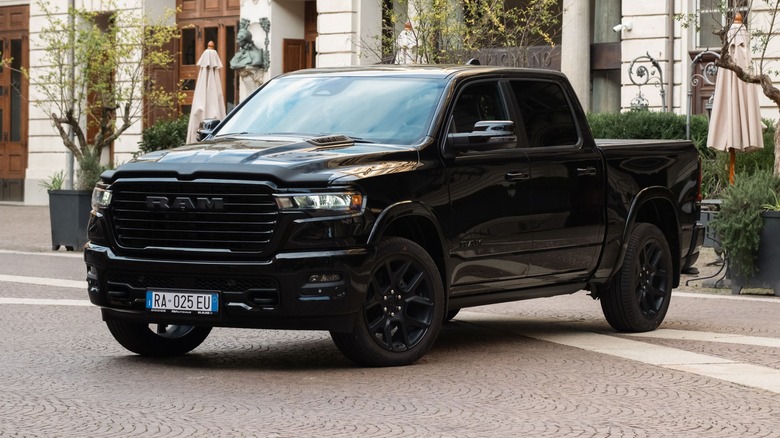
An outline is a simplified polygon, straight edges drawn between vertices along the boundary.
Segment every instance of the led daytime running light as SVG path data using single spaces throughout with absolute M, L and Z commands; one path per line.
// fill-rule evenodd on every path
M 97 210 L 101 208 L 105 208 L 109 206 L 111 202 L 112 198 L 112 192 L 109 190 L 100 187 L 96 187 L 93 191 L 92 196 L 92 200 L 91 204 L 93 210 Z
M 329 193 L 307 194 L 295 194 L 277 197 L 277 205 L 282 210 L 332 211 L 337 212 L 357 213 L 361 211 L 363 207 L 364 199 L 362 194 L 349 192 L 351 193 Z

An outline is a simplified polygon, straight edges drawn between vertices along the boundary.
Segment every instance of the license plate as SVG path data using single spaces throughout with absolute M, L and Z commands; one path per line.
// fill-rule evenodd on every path
M 218 312 L 219 308 L 219 293 L 195 293 L 183 291 L 160 291 L 148 290 L 146 297 L 146 307 L 150 312 L 208 315 L 212 315 Z

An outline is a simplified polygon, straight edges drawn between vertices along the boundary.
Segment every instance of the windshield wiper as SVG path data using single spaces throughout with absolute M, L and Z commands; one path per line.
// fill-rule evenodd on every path
M 236 137 L 250 134 L 251 133 L 247 131 L 243 131 L 245 132 L 231 133 L 219 134 L 214 136 L 213 138 L 228 137 Z
M 317 137 L 307 139 L 306 141 L 317 146 L 324 147 L 339 147 L 357 143 L 373 143 L 372 141 L 363 139 L 359 137 L 354 137 L 343 134 L 324 134 Z

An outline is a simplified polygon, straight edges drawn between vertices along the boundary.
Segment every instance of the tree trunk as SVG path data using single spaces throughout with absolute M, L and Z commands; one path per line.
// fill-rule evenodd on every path
M 775 124 L 774 143 L 774 165 L 773 167 L 775 176 L 780 177 L 780 118 Z

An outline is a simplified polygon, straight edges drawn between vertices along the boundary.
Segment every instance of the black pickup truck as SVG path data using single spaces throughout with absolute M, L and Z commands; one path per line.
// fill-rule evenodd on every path
M 95 190 L 85 256 L 89 294 L 118 343 L 140 355 L 180 355 L 197 347 L 214 327 L 328 330 L 339 349 L 357 363 L 374 367 L 414 363 L 431 348 L 443 324 L 464 307 L 587 291 L 600 300 L 606 319 L 617 331 L 652 331 L 663 321 L 682 268 L 695 262 L 703 239 L 699 216 L 700 165 L 695 147 L 684 141 L 594 142 L 583 112 L 565 76 L 556 72 L 477 66 L 378 66 L 365 68 L 315 69 L 277 77 L 257 90 L 222 121 L 204 121 L 202 142 L 146 155 L 105 174 Z

